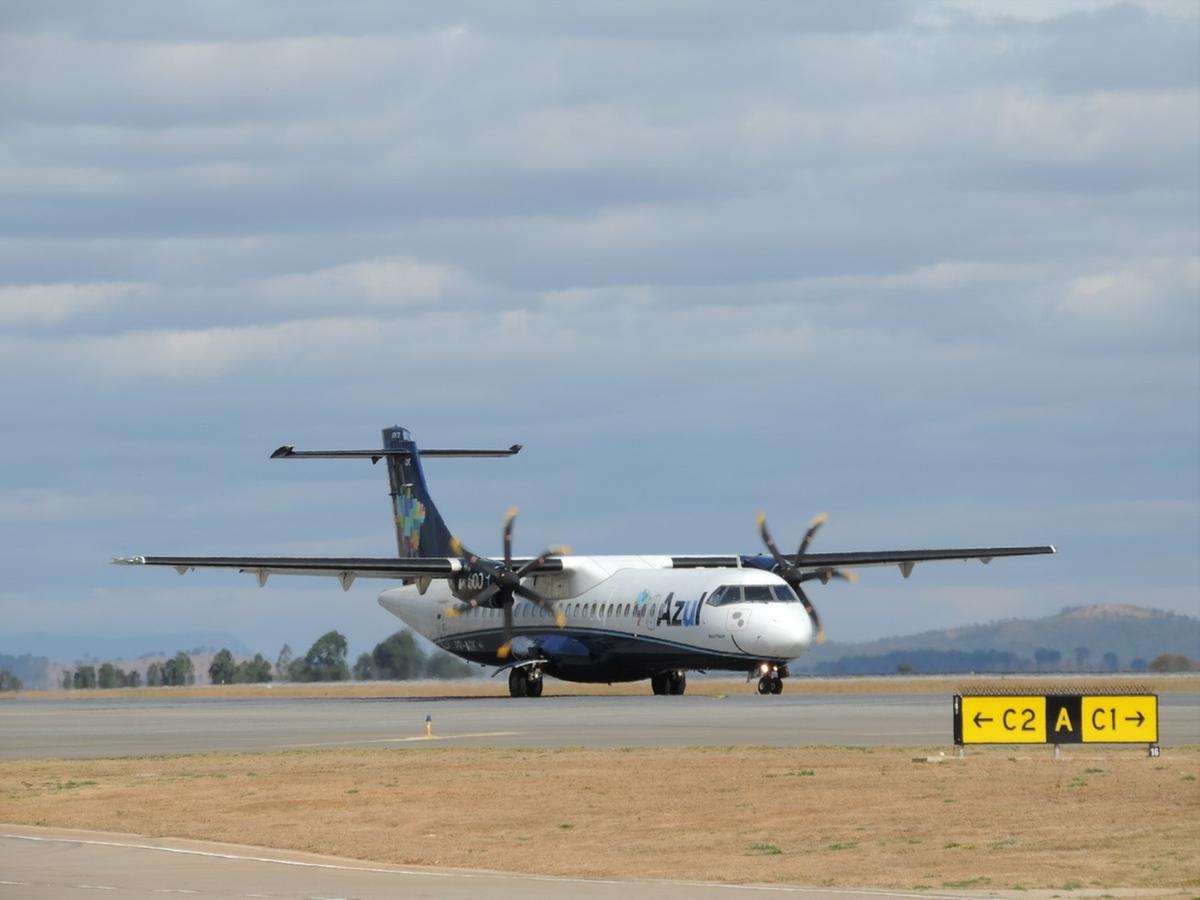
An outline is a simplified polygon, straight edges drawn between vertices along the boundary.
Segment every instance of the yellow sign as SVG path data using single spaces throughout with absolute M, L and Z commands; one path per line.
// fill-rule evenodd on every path
M 1040 696 L 986 697 L 967 697 L 961 697 L 961 743 L 982 743 L 989 744 L 1012 743 L 1046 743 L 1046 699 Z
M 1112 696 L 1086 696 L 1082 698 L 1081 721 L 1083 742 L 1126 743 L 1158 743 L 1157 697 L 1153 695 L 1116 695 Z
M 1041 696 L 955 696 L 954 701 L 954 736 L 956 744 L 1073 743 L 1137 743 L 1158 744 L 1157 699 L 1156 695 L 1101 695 L 1095 696 L 1054 694 Z

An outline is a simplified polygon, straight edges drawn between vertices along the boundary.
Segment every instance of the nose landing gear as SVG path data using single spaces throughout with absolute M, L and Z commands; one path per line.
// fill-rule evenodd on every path
M 775 673 L 761 676 L 758 682 L 758 693 L 762 695 L 771 694 L 781 694 L 783 687 L 782 681 Z
M 783 693 L 783 679 L 788 674 L 786 666 L 775 666 L 765 663 L 750 673 L 751 679 L 756 671 L 760 674 L 756 691 L 761 695 L 773 694 L 777 695 Z

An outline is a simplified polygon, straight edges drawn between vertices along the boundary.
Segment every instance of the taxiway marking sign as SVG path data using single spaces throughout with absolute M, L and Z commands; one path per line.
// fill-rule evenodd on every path
M 1070 695 L 1052 694 L 1048 695 L 981 696 L 955 696 L 954 701 L 954 736 L 956 744 L 1081 743 L 1138 743 L 1157 744 L 1158 738 L 1157 695 Z

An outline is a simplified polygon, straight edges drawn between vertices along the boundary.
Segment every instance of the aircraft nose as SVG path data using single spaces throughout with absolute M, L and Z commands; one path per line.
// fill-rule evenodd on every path
M 755 645 L 759 652 L 768 657 L 790 659 L 799 655 L 813 641 L 813 629 L 811 621 L 803 608 L 796 604 L 798 609 L 783 609 L 772 612 L 767 625 L 760 633 Z

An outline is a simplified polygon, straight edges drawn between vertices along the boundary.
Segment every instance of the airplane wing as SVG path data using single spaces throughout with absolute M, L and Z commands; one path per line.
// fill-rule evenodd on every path
M 202 557 L 134 556 L 114 558 L 111 563 L 118 565 L 147 565 L 173 567 L 181 574 L 199 568 L 232 569 L 256 575 L 260 585 L 264 585 L 269 575 L 278 574 L 337 577 L 346 591 L 357 577 L 405 580 L 448 578 L 467 569 L 464 561 L 458 558 L 363 558 L 311 557 Z M 561 559 L 547 559 L 533 571 L 540 573 L 562 571 Z M 528 560 L 514 560 L 515 565 L 524 564 Z
M 802 569 L 818 569 L 844 566 L 849 567 L 875 566 L 893 564 L 912 566 L 916 562 L 976 559 L 988 564 L 993 558 L 1016 556 L 1054 554 L 1057 550 L 1051 545 L 1039 546 L 905 550 L 863 551 L 820 553 L 809 553 L 802 556 L 786 556 L 788 560 Z
M 785 559 L 802 572 L 887 565 L 898 565 L 903 575 L 907 578 L 917 562 L 957 560 L 979 560 L 986 564 L 995 558 L 1017 556 L 1056 554 L 1056 548 L 1051 545 L 1032 546 L 895 550 L 807 553 L 803 555 L 785 555 Z M 686 556 L 672 557 L 673 568 L 749 566 L 771 570 L 776 564 L 775 560 L 766 555 L 744 555 L 740 556 Z

